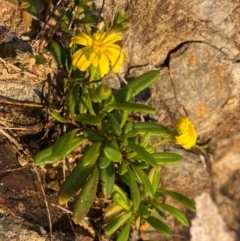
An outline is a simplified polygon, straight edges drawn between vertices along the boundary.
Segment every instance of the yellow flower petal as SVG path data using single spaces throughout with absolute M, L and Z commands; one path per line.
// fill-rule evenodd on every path
M 91 63 L 92 62 L 87 59 L 87 56 L 89 56 L 89 48 L 87 47 L 82 49 L 81 49 L 74 53 L 74 55 L 72 57 L 72 64 L 77 67 L 82 71 L 86 71 L 86 70 L 90 65 Z
M 91 46 L 93 41 L 93 36 L 85 34 L 86 33 L 81 32 L 80 34 L 72 38 L 70 44 L 70 48 L 73 44 L 77 44 L 85 46 Z
M 95 40 L 102 42 L 103 42 L 106 37 L 107 32 L 106 34 L 106 32 L 97 31 L 95 35 Z
M 114 43 L 118 41 L 121 41 L 122 40 L 122 36 L 120 34 L 114 33 L 109 35 L 103 40 L 103 43 L 107 45 L 110 44 Z
M 112 66 L 115 73 L 119 71 L 124 59 L 127 55 L 125 53 L 121 53 L 121 46 L 118 44 L 114 44 L 114 43 L 122 40 L 122 36 L 117 33 L 112 33 L 110 34 L 106 32 L 97 31 L 95 35 L 88 35 L 83 32 L 76 36 L 71 39 L 70 47 L 74 44 L 79 44 L 87 47 L 85 47 L 77 51 L 72 57 L 72 61 L 73 65 L 77 67 L 82 71 L 84 71 L 91 65 L 99 70 L 100 78 L 109 73 L 110 69 L 110 66 Z
M 190 120 L 186 117 L 181 117 L 176 121 L 175 130 L 177 131 L 177 135 L 175 137 L 175 143 L 179 145 L 180 145 L 186 149 L 188 149 L 192 147 L 196 144 L 197 136 L 195 129 L 193 125 Z
M 124 52 L 122 52 L 119 57 L 117 61 L 114 65 L 113 67 L 113 71 L 114 73 L 118 73 L 119 72 L 124 60 L 126 57 L 126 53 Z
M 99 71 L 100 77 L 102 77 L 107 74 L 108 74 L 110 70 L 109 65 L 109 60 L 107 56 L 105 55 L 101 55 L 101 58 L 99 62 Z

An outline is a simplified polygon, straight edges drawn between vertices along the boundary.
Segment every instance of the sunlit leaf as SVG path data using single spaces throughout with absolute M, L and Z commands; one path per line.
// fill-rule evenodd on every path
M 158 193 L 161 195 L 161 194 L 165 194 L 170 196 L 184 205 L 185 207 L 194 212 L 195 210 L 196 212 L 196 207 L 194 202 L 184 195 L 181 194 L 177 192 L 163 189 L 158 189 L 157 192 Z

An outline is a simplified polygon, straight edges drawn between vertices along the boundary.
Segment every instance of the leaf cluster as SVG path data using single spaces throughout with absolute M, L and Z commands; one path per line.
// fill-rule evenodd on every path
M 108 98 L 101 99 L 101 92 L 95 95 L 91 93 L 103 86 L 100 82 L 84 84 L 80 81 L 72 83 L 68 90 L 67 118 L 53 110 L 52 115 L 58 122 L 67 123 L 71 126 L 71 130 L 62 135 L 54 144 L 38 153 L 35 158 L 35 165 L 52 164 L 64 158 L 76 148 L 84 144 L 88 145 L 77 165 L 62 184 L 58 196 L 58 201 L 61 205 L 65 204 L 80 190 L 73 212 L 73 219 L 75 223 L 80 223 L 87 214 L 93 203 L 99 184 L 103 194 L 106 198 L 110 196 L 114 203 L 105 214 L 106 225 L 103 230 L 109 237 L 121 227 L 118 240 L 128 240 L 131 224 L 141 229 L 141 225 L 144 220 L 157 230 L 165 235 L 170 235 L 170 228 L 163 222 L 167 217 L 166 212 L 172 215 L 184 225 L 188 226 L 188 220 L 182 212 L 171 206 L 163 203 L 163 196 L 168 195 L 177 200 L 193 211 L 195 210 L 194 203 L 184 196 L 175 192 L 159 188 L 162 165 L 177 164 L 183 159 L 177 154 L 169 152 L 155 152 L 155 145 L 150 142 L 153 136 L 164 138 L 171 136 L 171 132 L 163 126 L 155 123 L 143 122 L 138 122 L 129 116 L 134 112 L 149 113 L 155 113 L 154 109 L 143 104 L 133 103 L 133 98 L 159 78 L 159 71 L 154 70 L 141 75 L 127 84 L 114 95 L 111 90 Z
M 195 204 L 182 194 L 161 188 L 160 184 L 161 174 L 161 166 L 166 165 L 172 165 L 181 162 L 182 157 L 176 153 L 168 152 L 156 152 L 155 148 L 162 142 L 153 143 L 153 137 L 157 137 L 164 141 L 171 141 L 173 133 L 165 127 L 157 123 L 141 122 L 134 117 L 136 113 L 153 114 L 156 110 L 147 105 L 133 102 L 134 97 L 147 88 L 153 83 L 159 79 L 159 71 L 155 70 L 147 72 L 131 81 L 115 93 L 111 89 L 95 76 L 96 70 L 90 66 L 87 73 L 74 68 L 71 63 L 71 57 L 76 50 L 76 45 L 67 51 L 62 45 L 52 40 L 49 44 L 48 48 L 59 66 L 65 68 L 68 76 L 65 80 L 64 94 L 67 101 L 60 111 L 52 110 L 51 115 L 56 121 L 67 126 L 67 131 L 55 141 L 53 145 L 39 152 L 35 157 L 35 165 L 54 164 L 64 158 L 78 147 L 85 147 L 82 156 L 62 184 L 58 193 L 58 201 L 60 205 L 65 205 L 72 197 L 77 196 L 73 211 L 73 221 L 77 224 L 82 221 L 90 209 L 97 194 L 98 185 L 104 197 L 111 198 L 113 203 L 106 212 L 104 216 L 105 224 L 103 228 L 108 237 L 119 231 L 117 241 L 123 241 L 128 240 L 132 224 L 138 229 L 143 229 L 146 223 L 165 235 L 170 235 L 170 230 L 165 222 L 169 213 L 185 226 L 189 225 L 187 218 L 181 211 L 174 207 L 164 203 L 164 197 L 167 195 L 178 201 L 190 210 L 195 211 Z M 127 25 L 126 12 L 117 12 L 111 21 L 93 13 L 95 6 L 91 0 L 75 0 L 71 6 L 61 19 L 60 25 L 62 30 L 68 33 L 83 31 L 88 34 L 93 34 L 98 24 L 102 23 L 104 31 L 124 31 Z M 45 60 L 38 56 L 39 64 Z M 73 11 L 75 15 L 73 20 Z

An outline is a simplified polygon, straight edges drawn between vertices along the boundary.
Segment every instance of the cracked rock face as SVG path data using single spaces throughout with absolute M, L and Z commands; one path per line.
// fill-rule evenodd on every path
M 202 141 L 209 139 L 215 140 L 230 136 L 237 130 L 239 123 L 239 117 L 240 67 L 240 31 L 240 2 L 225 0 L 218 1 L 210 0 L 187 0 L 183 1 L 163 0 L 158 1 L 152 0 L 146 1 L 138 0 L 132 1 L 122 0 L 117 2 L 108 0 L 105 4 L 104 14 L 111 16 L 116 9 L 127 9 L 129 15 L 130 27 L 126 34 L 124 46 L 128 54 L 128 64 L 124 67 L 123 74 L 129 67 L 137 69 L 141 66 L 149 66 L 161 69 L 161 76 L 158 82 L 152 88 L 151 104 L 158 110 L 157 117 L 158 121 L 172 125 L 175 118 L 181 115 L 188 115 L 195 125 Z M 96 1 L 99 9 L 103 1 Z M 141 73 L 145 72 L 145 67 Z

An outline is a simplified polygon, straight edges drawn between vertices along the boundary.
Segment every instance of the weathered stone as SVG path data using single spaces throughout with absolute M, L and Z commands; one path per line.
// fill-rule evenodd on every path
M 191 222 L 191 230 L 190 228 L 191 236 L 191 241 L 211 241 L 215 240 L 222 241 L 236 241 L 235 233 L 228 228 L 222 217 L 219 213 L 218 207 L 213 201 L 209 193 L 204 192 L 195 199 L 196 203 L 197 211 L 196 216 Z

